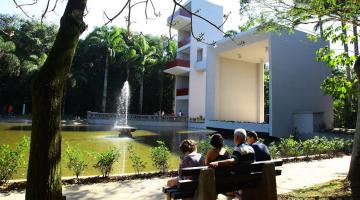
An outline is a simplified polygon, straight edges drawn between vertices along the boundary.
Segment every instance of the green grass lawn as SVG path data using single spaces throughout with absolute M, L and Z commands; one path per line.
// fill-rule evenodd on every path
M 315 186 L 304 189 L 296 190 L 293 192 L 281 195 L 278 195 L 278 199 L 282 200 L 299 199 L 351 199 L 351 191 L 350 186 L 348 180 L 344 179 L 345 180 L 334 180 L 323 184 L 315 185 Z

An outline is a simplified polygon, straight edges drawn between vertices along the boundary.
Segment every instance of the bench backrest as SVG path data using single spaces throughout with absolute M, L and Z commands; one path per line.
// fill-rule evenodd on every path
M 275 167 L 280 166 L 282 166 L 283 162 L 281 159 L 277 159 L 279 160 L 273 160 L 257 162 L 252 163 L 248 164 L 240 164 L 236 166 L 230 167 L 220 167 L 216 168 L 216 174 L 220 176 L 220 175 L 227 174 L 232 172 L 236 172 L 236 174 L 249 174 L 254 173 L 261 172 L 263 167 L 264 163 L 274 163 Z M 191 176 L 192 177 L 197 177 L 200 173 L 201 170 L 206 169 L 209 167 L 207 166 L 202 166 L 200 167 L 196 167 L 182 168 L 179 173 L 181 173 L 179 175 L 180 179 Z M 279 169 L 280 173 L 282 172 Z
M 265 163 L 273 163 L 275 167 L 282 166 L 283 162 L 282 160 L 272 160 L 268 161 L 255 162 L 250 164 L 243 164 L 232 167 L 219 167 L 215 169 L 215 175 L 216 189 L 217 193 L 222 193 L 236 190 L 240 188 L 247 188 L 256 186 L 257 181 L 261 179 L 263 167 Z M 179 180 L 178 185 L 178 189 L 184 191 L 194 190 L 197 188 L 198 184 L 197 178 L 202 170 L 209 168 L 206 165 L 201 167 L 197 167 L 185 168 L 181 169 L 179 175 L 180 179 L 185 178 L 184 180 Z M 281 175 L 281 170 L 275 170 L 275 175 Z M 185 179 L 188 177 L 193 177 L 193 180 Z

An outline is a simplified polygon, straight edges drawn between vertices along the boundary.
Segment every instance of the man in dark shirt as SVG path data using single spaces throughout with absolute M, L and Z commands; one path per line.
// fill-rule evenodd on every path
M 252 146 L 255 152 L 255 157 L 256 161 L 260 161 L 271 160 L 271 159 L 268 148 L 265 144 L 257 142 L 258 138 L 258 136 L 256 132 L 254 131 L 249 131 L 251 132 L 247 132 L 247 136 L 246 140 L 249 145 Z
M 218 166 L 234 166 L 237 164 L 247 163 L 251 163 L 255 161 L 255 155 L 254 150 L 251 146 L 246 143 L 246 130 L 242 129 L 236 129 L 234 132 L 234 144 L 236 145 L 234 148 L 233 153 L 230 159 L 223 160 L 221 161 L 217 161 L 209 163 L 209 166 L 215 168 Z

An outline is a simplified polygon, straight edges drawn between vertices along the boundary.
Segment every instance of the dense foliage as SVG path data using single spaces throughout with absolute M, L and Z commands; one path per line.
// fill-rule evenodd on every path
M 330 156 L 336 155 L 338 153 L 350 153 L 352 145 L 352 140 L 348 140 L 337 138 L 332 139 L 328 139 L 324 137 L 320 137 L 316 136 L 311 139 L 300 141 L 302 140 L 296 140 L 292 135 L 288 138 L 283 138 L 277 143 L 274 142 L 270 144 L 269 149 L 272 158 L 284 157 L 297 156 L 305 156 L 326 154 Z
M 171 113 L 173 106 L 173 90 L 174 80 L 173 76 L 163 73 L 164 64 L 174 58 L 176 53 L 176 43 L 163 37 L 130 33 L 121 28 L 103 26 L 94 29 L 85 39 L 80 40 L 67 81 L 64 91 L 63 108 L 63 114 L 73 116 L 85 116 L 87 111 L 105 112 L 116 112 L 117 100 L 124 82 L 128 80 L 130 84 L 131 94 L 130 112 L 136 114 L 140 111 L 144 114 L 152 114 L 160 110 Z M 6 107 L 12 104 L 15 114 L 22 114 L 22 105 L 26 103 L 26 113 L 31 113 L 31 84 L 34 77 L 45 61 L 54 41 L 58 27 L 51 24 L 41 23 L 35 20 L 26 20 L 16 16 L 0 15 L 0 29 L 12 35 L 0 34 L 0 114 L 6 113 Z
M 16 173 L 19 168 L 20 167 L 24 166 L 24 155 L 26 150 L 28 150 L 29 144 L 29 139 L 24 137 L 20 143 L 16 145 L 16 149 L 12 149 L 9 145 L 1 145 L 0 148 L 0 185 L 7 182 Z
M 30 86 L 33 78 L 45 61 L 53 43 L 56 35 L 57 29 L 56 25 L 43 24 L 35 20 L 25 20 L 16 16 L 0 15 L 0 28 L 3 32 L 0 35 L 0 97 L 0 114 L 5 112 L 6 106 L 13 105 L 15 113 L 21 113 L 22 109 L 22 104 L 26 103 L 28 107 L 31 103 L 31 91 Z

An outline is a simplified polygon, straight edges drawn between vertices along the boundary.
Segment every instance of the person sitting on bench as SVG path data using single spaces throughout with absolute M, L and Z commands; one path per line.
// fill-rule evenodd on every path
M 214 161 L 218 161 L 225 160 L 230 158 L 230 156 L 228 152 L 224 147 L 224 140 L 221 134 L 213 134 L 210 139 L 210 144 L 214 148 L 208 151 L 206 156 L 205 163 L 207 165 L 212 162 Z
M 268 148 L 265 144 L 257 142 L 258 138 L 258 136 L 256 132 L 254 131 L 250 131 L 246 133 L 248 134 L 247 135 L 246 140 L 249 145 L 252 146 L 255 152 L 255 157 L 256 161 L 262 161 L 271 160 L 271 159 Z
M 236 129 L 234 132 L 234 141 L 233 139 L 235 146 L 232 155 L 230 159 L 223 160 L 221 161 L 217 161 L 209 163 L 209 166 L 215 168 L 219 166 L 234 166 L 238 164 L 251 163 L 255 161 L 255 155 L 254 150 L 251 146 L 246 143 L 246 131 L 247 130 L 239 128 L 241 129 Z
M 181 168 L 192 167 L 204 166 L 205 164 L 205 160 L 203 156 L 199 153 L 197 153 L 197 144 L 195 141 L 191 140 L 186 140 L 182 141 L 179 147 L 184 156 L 182 158 L 179 165 L 179 172 Z M 172 187 L 176 186 L 179 178 L 177 177 L 169 180 L 168 179 L 167 186 Z

